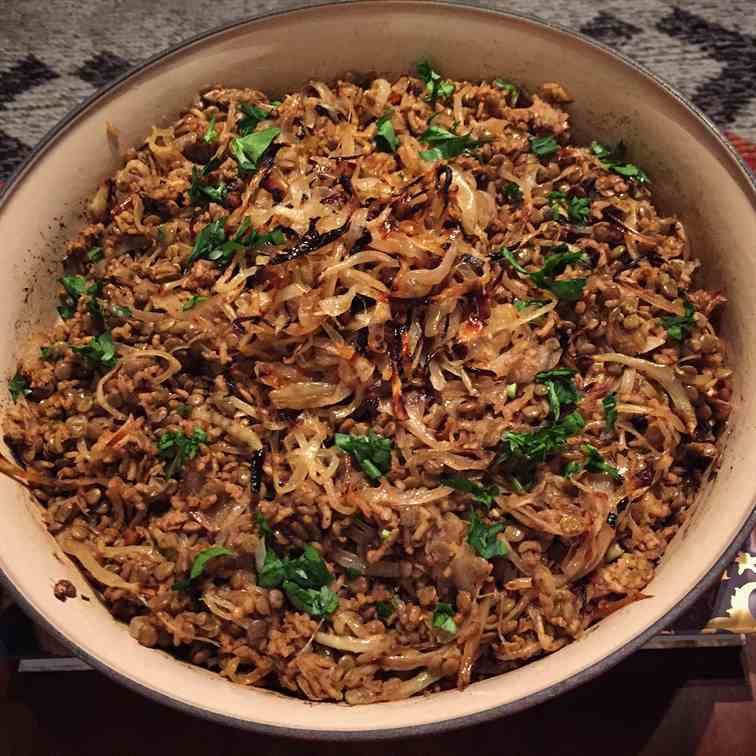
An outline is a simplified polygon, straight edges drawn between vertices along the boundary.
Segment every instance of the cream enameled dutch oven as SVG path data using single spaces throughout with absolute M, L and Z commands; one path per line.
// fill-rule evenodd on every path
M 756 395 L 748 389 L 756 374 L 756 190 L 746 170 L 710 123 L 664 84 L 629 61 L 576 34 L 523 17 L 438 3 L 385 1 L 323 6 L 259 18 L 206 34 L 162 54 L 92 98 L 53 129 L 6 188 L 0 207 L 0 275 L 4 283 L 0 306 L 0 371 L 8 377 L 27 335 L 54 315 L 55 278 L 60 274 L 62 242 L 79 223 L 83 199 L 118 166 L 118 155 L 106 136 L 106 122 L 113 123 L 128 146 L 140 143 L 151 125 L 171 122 L 203 86 L 220 82 L 227 86 L 252 86 L 276 96 L 312 79 L 330 80 L 348 71 L 400 74 L 427 56 L 447 76 L 464 80 L 504 76 L 534 89 L 542 81 L 558 80 L 576 97 L 570 111 L 577 141 L 626 142 L 633 158 L 652 175 L 659 207 L 682 217 L 709 287 L 722 288 L 729 299 L 723 330 L 736 374 L 735 406 L 718 476 L 702 493 L 687 527 L 676 536 L 646 593 L 653 597 L 627 606 L 591 629 L 581 640 L 508 674 L 456 690 L 397 702 L 354 707 L 329 703 L 315 704 L 262 690 L 234 685 L 210 672 L 178 662 L 165 653 L 140 646 L 97 600 L 55 600 L 52 585 L 65 577 L 88 597 L 94 592 L 47 534 L 25 489 L 6 478 L 0 479 L 0 567 L 14 595 L 28 612 L 97 669 L 156 700 L 220 722 L 280 734 L 339 739 L 394 736 L 439 731 L 508 714 L 557 695 L 610 668 L 670 622 L 719 575 L 754 519 L 752 515 L 756 480 Z

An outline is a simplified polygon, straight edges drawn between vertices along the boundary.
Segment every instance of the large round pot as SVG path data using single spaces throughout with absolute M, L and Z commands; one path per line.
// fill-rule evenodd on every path
M 723 326 L 736 374 L 735 408 L 719 473 L 703 492 L 685 528 L 674 539 L 647 591 L 651 598 L 631 604 L 593 627 L 581 640 L 508 674 L 471 685 L 465 692 L 450 691 L 398 702 L 351 708 L 330 703 L 316 704 L 259 689 L 236 686 L 207 671 L 178 662 L 165 653 L 140 646 L 97 600 L 56 600 L 52 586 L 62 577 L 74 582 L 80 596 L 94 593 L 47 533 L 26 490 L 6 478 L 0 479 L 0 569 L 23 607 L 87 662 L 119 681 L 159 701 L 225 723 L 258 730 L 317 738 L 385 737 L 443 730 L 511 713 L 559 694 L 610 668 L 670 622 L 721 572 L 748 528 L 754 526 L 753 501 L 756 482 L 756 394 L 746 389 L 756 377 L 756 192 L 748 174 L 710 123 L 664 84 L 629 61 L 578 35 L 527 18 L 437 3 L 390 1 L 316 7 L 244 22 L 202 36 L 161 55 L 92 98 L 51 132 L 7 187 L 0 208 L 0 274 L 5 282 L 0 304 L 0 320 L 10 327 L 0 335 L 0 367 L 6 377 L 13 371 L 18 348 L 31 331 L 52 317 L 55 280 L 60 271 L 62 241 L 80 221 L 81 202 L 117 165 L 117 153 L 106 136 L 106 121 L 117 127 L 125 144 L 138 145 L 152 124 L 172 121 L 204 84 L 250 85 L 276 95 L 314 78 L 328 80 L 348 71 L 399 74 L 425 56 L 452 78 L 481 79 L 502 75 L 531 87 L 548 80 L 561 81 L 576 98 L 571 110 L 577 140 L 626 141 L 633 158 L 652 174 L 659 206 L 682 217 L 710 287 L 722 287 L 730 301 Z

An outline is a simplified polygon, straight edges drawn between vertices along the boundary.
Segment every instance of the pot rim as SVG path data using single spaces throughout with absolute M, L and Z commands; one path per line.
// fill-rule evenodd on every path
M 338 732 L 327 730 L 308 730 L 261 723 L 226 714 L 219 714 L 179 700 L 142 684 L 110 667 L 107 663 L 89 654 L 60 630 L 29 601 L 0 568 L 0 578 L 13 598 L 34 621 L 91 667 L 130 689 L 157 702 L 213 722 L 263 734 L 319 741 L 341 742 L 375 740 L 443 733 L 513 714 L 554 698 L 604 673 L 641 647 L 645 642 L 665 628 L 694 603 L 713 583 L 732 560 L 749 532 L 756 527 L 756 508 L 753 508 L 736 537 L 708 572 L 685 597 L 644 631 L 592 666 L 548 687 L 517 700 L 474 713 L 425 724 Z M 645 78 L 678 103 L 704 127 L 722 154 L 721 159 L 756 209 L 756 178 L 742 158 L 707 116 L 663 79 L 628 57 L 581 33 L 532 15 L 486 7 L 471 6 L 458 0 L 353 0 L 349 2 L 326 2 L 257 14 L 211 28 L 159 52 L 98 90 L 67 114 L 47 132 L 0 190 L 0 213 L 9 198 L 41 156 L 54 146 L 57 138 L 99 101 L 115 93 L 127 83 L 175 55 L 185 53 L 195 46 L 247 26 L 271 19 L 296 14 L 343 10 L 345 5 L 413 6 L 417 8 L 445 9 L 465 14 L 487 15 L 526 23 L 559 36 L 565 36 L 594 49 Z

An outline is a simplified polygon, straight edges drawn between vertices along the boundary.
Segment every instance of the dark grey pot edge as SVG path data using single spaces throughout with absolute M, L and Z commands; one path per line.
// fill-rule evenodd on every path
M 422 725 L 348 732 L 297 729 L 264 724 L 215 713 L 176 699 L 145 686 L 118 672 L 80 648 L 45 618 L 20 592 L 1 570 L 0 577 L 15 600 L 33 620 L 85 662 L 117 682 L 153 700 L 210 721 L 270 735 L 322 741 L 361 741 L 438 734 L 513 714 L 552 699 L 604 673 L 638 649 L 648 640 L 670 624 L 695 602 L 729 565 L 747 535 L 756 525 L 756 509 L 750 515 L 732 543 L 698 584 L 674 607 L 644 631 L 596 664 L 548 688 L 515 701 L 480 712 Z M 91 96 L 68 114 L 48 132 L 9 179 L 0 195 L 0 208 L 19 184 L 28 170 L 52 145 L 59 134 L 100 99 L 115 93 L 124 83 L 174 54 L 184 52 L 196 44 L 239 27 L 267 19 L 294 13 L 314 12 L 330 7 L 337 9 L 345 4 L 325 2 L 316 5 L 271 12 L 225 24 L 194 36 L 151 57 L 143 63 L 131 69 Z M 489 7 L 483 8 L 445 0 L 421 3 L 426 6 L 450 6 L 464 9 L 471 13 L 489 14 L 531 23 L 569 36 L 621 62 L 660 87 L 693 115 L 730 159 L 734 175 L 749 193 L 756 209 L 756 180 L 739 154 L 705 115 L 664 80 L 634 61 L 602 44 L 553 22 L 545 22 L 531 15 L 502 11 Z

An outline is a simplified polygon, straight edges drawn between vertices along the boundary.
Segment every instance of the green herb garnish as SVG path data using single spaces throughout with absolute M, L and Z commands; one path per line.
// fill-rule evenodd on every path
M 467 537 L 467 541 L 473 548 L 477 554 L 483 558 L 488 560 L 506 555 L 507 549 L 505 542 L 497 538 L 497 534 L 503 530 L 504 526 L 501 522 L 488 526 L 478 515 L 475 510 L 471 510 Z
M 111 304 L 111 312 L 118 317 L 125 319 L 130 317 L 132 314 L 132 310 L 128 307 L 115 304 Z
M 591 150 L 599 159 L 602 165 L 605 169 L 636 181 L 639 183 L 645 183 L 650 181 L 648 175 L 639 167 L 631 163 L 624 162 L 621 155 L 624 151 L 624 146 L 621 141 L 613 151 L 594 140 L 591 144 Z
M 564 467 L 562 472 L 562 476 L 568 478 L 575 474 L 579 473 L 583 469 L 583 465 L 579 462 L 575 461 L 569 461 Z
M 199 204 L 204 198 L 217 204 L 222 204 L 228 193 L 228 188 L 224 182 L 220 182 L 217 186 L 210 186 L 202 184 L 203 173 L 196 166 L 192 166 L 192 178 L 189 193 L 190 201 L 194 204 Z
M 396 612 L 396 607 L 393 602 L 385 601 L 380 601 L 375 604 L 377 617 L 384 621 L 385 621 L 391 618 Z
M 96 263 L 104 258 L 104 253 L 101 247 L 92 247 L 86 254 L 87 260 L 91 263 Z
M 90 284 L 82 275 L 74 275 L 70 276 L 63 276 L 59 281 L 63 287 L 66 293 L 59 298 L 61 303 L 57 309 L 62 318 L 69 319 L 76 313 L 77 303 L 82 296 L 88 295 L 93 297 L 99 294 L 102 285 L 100 281 Z
M 560 244 L 553 248 L 552 254 L 547 255 L 544 260 L 544 265 L 542 269 L 529 274 L 532 281 L 539 287 L 550 291 L 563 301 L 576 301 L 580 298 L 587 279 L 583 278 L 578 278 L 567 280 L 555 280 L 555 276 L 562 274 L 568 265 L 579 263 L 585 265 L 589 264 L 589 260 L 585 254 L 579 251 L 573 251 L 565 244 Z
M 285 560 L 280 558 L 275 552 L 269 543 L 266 547 L 265 558 L 258 575 L 258 579 L 261 586 L 268 588 L 280 586 L 285 577 Z
M 536 464 L 545 462 L 547 457 L 562 450 L 568 438 L 575 435 L 584 429 L 585 423 L 579 411 L 575 410 L 560 421 L 531 432 L 520 432 L 508 431 L 503 434 L 502 458 L 507 459 L 520 457 Z
M 461 476 L 454 476 L 450 477 L 441 477 L 441 483 L 458 491 L 470 494 L 475 501 L 489 507 L 494 503 L 494 498 L 499 495 L 499 489 L 494 485 L 485 487 Z
M 206 296 L 192 295 L 182 306 L 182 311 L 188 311 L 194 308 L 198 304 L 208 299 Z
M 618 415 L 616 407 L 617 407 L 617 400 L 616 393 L 612 392 L 602 400 L 602 406 L 604 411 L 605 421 L 605 427 L 608 432 L 614 432 L 616 422 Z
M 453 635 L 457 632 L 457 626 L 454 620 L 454 612 L 451 606 L 447 603 L 439 602 L 435 607 L 432 618 L 432 626 Z
M 218 557 L 225 556 L 236 557 L 236 553 L 224 547 L 210 547 L 199 552 L 193 562 L 188 578 L 174 583 L 171 590 L 177 591 L 188 589 L 193 581 L 203 573 L 206 566 L 209 561 Z
M 92 369 L 101 368 L 109 370 L 115 367 L 118 359 L 116 353 L 116 348 L 112 340 L 110 331 L 106 331 L 95 337 L 87 344 L 83 346 L 71 346 L 72 350 L 83 357 Z
M 39 350 L 40 354 L 40 358 L 44 361 L 48 362 L 52 362 L 56 357 L 56 353 L 55 349 L 51 346 L 42 346 Z
M 526 300 L 522 300 L 516 299 L 513 303 L 515 307 L 518 311 L 522 311 L 531 307 L 541 307 L 548 304 L 548 300 L 530 299 Z
M 339 596 L 324 585 L 321 589 L 305 588 L 292 581 L 284 581 L 282 586 L 291 603 L 298 609 L 316 617 L 331 615 L 339 606 Z
M 548 390 L 548 397 L 550 408 L 554 421 L 559 420 L 561 405 L 577 403 L 578 395 L 574 381 L 574 377 L 577 371 L 569 368 L 558 368 L 547 371 L 542 371 L 536 374 L 535 379 L 537 383 L 544 384 Z
M 160 437 L 158 443 L 158 456 L 168 461 L 165 471 L 166 478 L 173 478 L 180 469 L 189 461 L 195 458 L 199 451 L 200 444 L 208 442 L 208 434 L 200 427 L 195 427 L 191 436 L 186 436 L 182 431 L 166 431 Z
M 395 153 L 399 145 L 399 141 L 396 135 L 392 122 L 392 117 L 393 111 L 389 110 L 378 119 L 376 125 L 376 137 L 375 139 L 376 145 L 382 152 Z
M 556 219 L 567 219 L 577 224 L 585 224 L 588 219 L 590 208 L 590 204 L 588 198 L 576 197 L 570 197 L 569 200 L 564 192 L 556 191 L 552 191 L 547 194 L 547 199 L 549 199 L 553 217 Z
M 585 464 L 585 469 L 590 472 L 599 473 L 606 473 L 616 480 L 621 480 L 623 477 L 619 469 L 607 463 L 603 458 L 596 448 L 589 444 L 583 444 L 580 449 L 587 457 Z
M 214 113 L 210 119 L 208 126 L 203 136 L 203 140 L 206 144 L 210 144 L 218 139 L 218 132 L 216 128 L 216 117 Z
M 522 201 L 522 191 L 519 185 L 514 182 L 508 182 L 504 188 L 503 192 L 505 197 L 509 202 L 518 203 Z
M 338 606 L 338 595 L 328 588 L 333 579 L 333 577 L 319 553 L 310 543 L 305 548 L 302 555 L 294 559 L 278 557 L 269 546 L 266 550 L 266 557 L 258 578 L 261 586 L 267 588 L 281 586 L 292 604 L 297 608 L 313 616 L 323 616 L 333 613 Z
M 544 260 L 544 267 L 537 271 L 529 272 L 518 262 L 512 251 L 505 247 L 492 254 L 493 259 L 503 258 L 520 274 L 527 275 L 539 287 L 550 291 L 563 301 L 577 301 L 582 295 L 582 291 L 587 281 L 586 277 L 566 280 L 555 280 L 555 276 L 563 273 L 567 266 L 576 263 L 589 264 L 589 260 L 585 254 L 579 251 L 573 251 L 565 244 L 560 244 L 553 247 L 552 252 Z
M 199 259 L 206 259 L 213 262 L 220 267 L 224 267 L 230 263 L 237 251 L 247 248 L 254 248 L 265 245 L 279 245 L 285 243 L 285 235 L 279 228 L 265 234 L 261 234 L 254 230 L 250 231 L 250 220 L 246 217 L 235 234 L 229 241 L 226 237 L 223 219 L 219 219 L 204 227 L 196 238 L 193 250 L 186 262 L 186 267 Z
M 376 434 L 370 429 L 368 436 L 356 436 L 337 433 L 335 437 L 335 445 L 344 451 L 350 453 L 368 478 L 373 482 L 377 482 L 381 476 L 389 471 L 391 463 L 392 440 Z
M 455 88 L 453 83 L 447 80 L 443 80 L 440 74 L 432 69 L 428 61 L 422 61 L 417 64 L 417 70 L 418 76 L 426 83 L 426 100 L 433 104 L 439 99 L 448 99 L 453 95 Z
M 271 127 L 260 131 L 254 132 L 242 137 L 234 138 L 231 142 L 230 149 L 237 161 L 240 171 L 255 171 L 261 157 L 282 131 L 276 127 Z
M 524 275 L 529 275 L 527 270 L 519 262 L 511 250 L 505 246 L 503 246 L 499 249 L 491 253 L 491 258 L 495 260 L 504 259 L 518 272 Z
M 22 375 L 17 373 L 9 380 L 8 385 L 9 392 L 14 403 L 15 403 L 20 396 L 28 396 L 31 392 L 28 382 Z
M 580 449 L 586 456 L 585 462 L 581 464 L 580 462 L 574 461 L 569 462 L 565 467 L 562 473 L 564 477 L 568 477 L 579 472 L 584 469 L 589 472 L 598 473 L 604 473 L 609 475 L 616 480 L 621 480 L 623 476 L 617 468 L 607 463 L 603 458 L 596 448 L 589 444 L 583 444 Z
M 269 118 L 270 112 L 260 107 L 246 103 L 239 103 L 238 106 L 244 115 L 237 123 L 237 130 L 242 136 L 246 136 L 254 132 L 260 122 Z
M 197 260 L 204 258 L 208 260 L 210 253 L 219 248 L 226 242 L 226 236 L 224 228 L 224 219 L 220 218 L 205 226 L 197 235 L 193 249 L 189 257 L 186 262 L 187 267 Z
M 695 310 L 692 304 L 686 298 L 684 301 L 684 316 L 665 316 L 659 319 L 667 332 L 667 338 L 673 341 L 682 342 L 687 336 L 695 324 Z
M 552 136 L 546 136 L 544 137 L 531 137 L 530 140 L 531 149 L 533 153 L 540 157 L 548 157 L 554 155 L 560 148 L 560 146 Z
M 497 88 L 502 90 L 510 96 L 512 107 L 516 106 L 519 96 L 519 90 L 515 85 L 500 78 L 494 79 L 493 83 Z
M 419 137 L 419 141 L 429 145 L 431 149 L 420 153 L 420 157 L 424 160 L 429 161 L 449 159 L 471 151 L 484 144 L 489 140 L 475 140 L 470 134 L 458 135 L 441 127 L 431 126 Z

